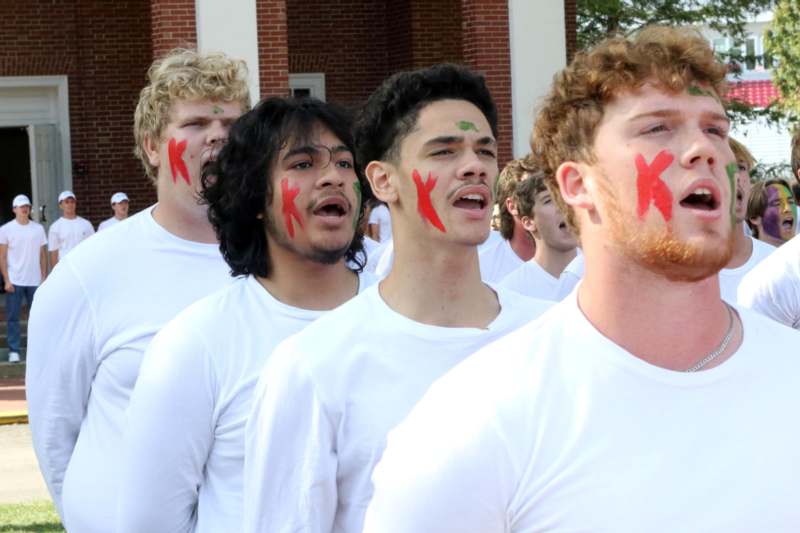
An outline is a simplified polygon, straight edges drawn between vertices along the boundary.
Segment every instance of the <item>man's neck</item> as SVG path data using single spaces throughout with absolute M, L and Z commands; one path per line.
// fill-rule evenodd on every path
M 344 258 L 334 264 L 324 264 L 310 260 L 278 246 L 271 242 L 269 247 L 272 270 L 267 278 L 256 277 L 260 284 L 276 299 L 289 306 L 310 310 L 332 310 L 359 293 L 359 277 L 346 266 Z
M 74 214 L 69 215 L 65 213 L 61 216 L 66 219 L 69 220 L 73 220 L 77 218 L 77 216 L 78 215 Z
M 653 365 L 672 370 L 685 370 L 719 347 L 721 341 L 729 327 L 729 314 L 720 297 L 718 276 L 713 275 L 699 282 L 673 282 L 642 267 L 613 250 L 584 247 L 586 270 L 578 295 L 579 306 L 589 321 L 605 336 L 632 354 Z M 737 327 L 734 341 L 710 367 L 722 362 L 738 349 L 741 339 L 741 331 L 736 320 Z
M 576 257 L 577 253 L 576 248 L 565 251 L 560 251 L 548 246 L 541 240 L 536 242 L 536 250 L 534 259 L 539 266 L 555 278 L 559 278 L 561 274 L 568 264 Z
M 517 256 L 523 261 L 527 261 L 533 258 L 535 254 L 535 244 L 522 227 L 515 227 L 511 239 L 508 240 L 510 246 Z
M 120 221 L 121 221 L 127 218 L 127 215 L 123 216 L 120 216 L 114 215 L 114 219 L 115 218 Z
M 728 263 L 725 268 L 730 269 L 741 267 L 743 265 L 750 259 L 753 251 L 753 246 L 752 239 L 744 233 L 743 222 L 738 222 L 734 228 L 734 250 L 731 259 Z
M 202 208 L 194 201 L 183 199 L 165 189 L 172 186 L 166 179 L 159 178 L 158 193 L 158 203 L 152 212 L 153 219 L 168 232 L 182 239 L 198 243 L 213 244 L 218 242 L 215 232 L 208 219 L 207 210 Z
M 30 220 L 29 217 L 15 217 L 16 222 L 21 225 L 26 225 L 28 224 Z
M 481 279 L 478 259 L 477 246 L 450 244 L 442 245 L 418 236 L 406 235 L 398 231 L 394 243 L 394 259 L 391 273 L 380 283 L 380 293 L 387 305 L 399 313 L 415 321 L 435 326 L 450 327 L 472 327 L 485 328 L 494 320 L 500 311 L 500 306 L 495 293 Z

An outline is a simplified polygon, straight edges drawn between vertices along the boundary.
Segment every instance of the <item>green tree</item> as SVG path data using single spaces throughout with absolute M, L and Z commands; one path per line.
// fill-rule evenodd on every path
M 780 0 L 774 11 L 772 24 L 765 37 L 766 54 L 774 62 L 772 71 L 773 81 L 780 91 L 782 98 L 781 104 L 783 108 L 796 114 L 800 112 L 800 3 L 796 0 Z

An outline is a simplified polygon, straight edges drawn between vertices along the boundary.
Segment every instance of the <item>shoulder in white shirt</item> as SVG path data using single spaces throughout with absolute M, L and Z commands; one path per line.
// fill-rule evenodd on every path
M 245 532 L 271 532 L 317 531 L 360 532 L 364 513 L 373 491 L 370 478 L 373 467 L 381 457 L 387 432 L 403 418 L 434 380 L 482 346 L 506 334 L 541 314 L 550 305 L 498 288 L 501 312 L 486 329 L 436 327 L 415 322 L 387 307 L 375 285 L 278 346 L 257 387 L 253 413 L 248 422 L 245 467 Z
M 254 277 L 238 278 L 229 286 L 195 303 L 182 312 L 153 339 L 145 355 L 128 410 L 117 532 L 163 531 L 205 532 L 241 531 L 245 425 L 250 412 L 255 384 L 274 347 L 282 340 L 301 330 L 326 312 L 293 307 L 276 300 Z M 375 281 L 374 276 L 362 273 L 359 286 L 361 291 Z
M 737 295 L 740 304 L 753 309 L 781 323 L 800 330 L 800 236 L 797 236 L 778 248 L 746 274 L 740 283 Z
M 788 346 L 800 346 L 800 334 L 746 310 L 739 310 L 744 326 L 744 343 L 730 359 L 711 369 L 695 373 L 674 372 L 653 366 L 625 351 L 597 331 L 584 317 L 573 294 L 539 319 L 481 350 L 435 383 L 402 424 L 391 432 L 383 459 L 374 472 L 375 493 L 365 521 L 364 533 L 498 533 L 569 532 L 648 533 L 747 531 L 790 532 L 800 523 L 800 507 L 795 503 L 796 472 L 800 471 L 800 427 L 792 423 L 800 400 L 800 359 Z M 709 505 L 710 494 L 719 505 Z
M 153 336 L 180 311 L 193 302 L 230 282 L 229 270 L 215 244 L 203 244 L 180 239 L 156 223 L 151 208 L 129 218 L 127 222 L 89 239 L 58 263 L 36 294 L 29 322 L 29 342 L 26 377 L 29 414 L 34 447 L 44 478 L 67 529 L 84 532 L 107 532 L 114 530 L 122 447 L 122 429 L 129 397 L 137 378 L 142 355 Z
M 777 249 L 775 247 L 762 241 L 750 237 L 753 247 L 751 255 L 744 264 L 736 268 L 728 268 L 722 269 L 719 273 L 719 279 L 722 298 L 729 303 L 737 303 L 737 294 L 739 285 L 746 274 Z

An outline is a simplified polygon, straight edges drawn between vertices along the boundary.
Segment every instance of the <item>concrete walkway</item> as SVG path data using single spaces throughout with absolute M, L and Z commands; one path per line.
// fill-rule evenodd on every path
M 45 483 L 40 473 L 33 449 L 28 424 L 0 425 L 0 491 L 0 504 L 50 499 Z

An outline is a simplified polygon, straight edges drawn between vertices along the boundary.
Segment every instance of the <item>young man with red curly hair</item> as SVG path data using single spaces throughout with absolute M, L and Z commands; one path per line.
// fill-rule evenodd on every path
M 694 31 L 657 27 L 642 30 L 631 39 L 615 37 L 580 55 L 557 78 L 537 117 L 532 141 L 550 188 L 582 240 L 586 275 L 577 290 L 539 319 L 473 355 L 433 385 L 402 424 L 390 434 L 385 453 L 374 474 L 375 493 L 365 521 L 365 533 L 591 531 L 625 533 L 795 531 L 800 523 L 796 474 L 800 469 L 800 430 L 794 422 L 800 398 L 800 357 L 787 347 L 800 345 L 799 333 L 721 300 L 717 273 L 730 260 L 734 222 L 735 161 L 728 143 L 729 123 L 719 96 L 724 93 L 725 67 L 716 60 L 707 42 Z

